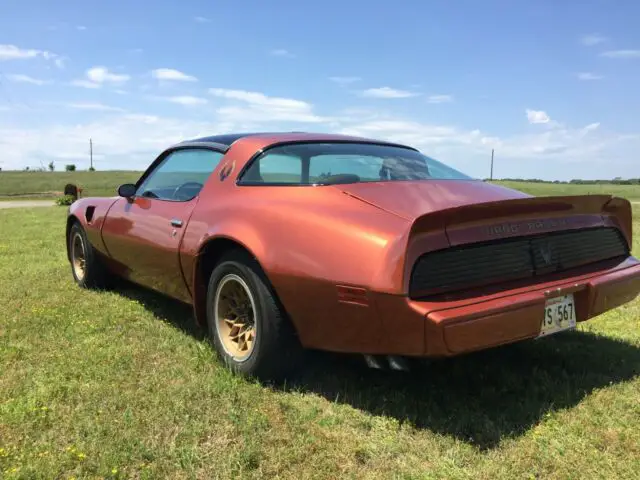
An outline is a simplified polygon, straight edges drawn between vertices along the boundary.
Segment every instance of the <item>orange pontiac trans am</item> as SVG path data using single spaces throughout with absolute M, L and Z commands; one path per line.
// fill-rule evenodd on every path
M 369 366 L 405 369 L 409 358 L 451 356 L 573 329 L 577 324 L 634 299 L 640 291 L 640 262 L 629 253 L 632 243 L 632 215 L 629 200 L 605 195 L 538 197 L 471 178 L 405 145 L 348 136 L 302 133 L 256 133 L 213 136 L 180 143 L 162 151 L 136 183 L 121 185 L 115 198 L 80 198 L 69 209 L 66 231 L 68 255 L 75 281 L 84 288 L 105 288 L 114 277 L 122 277 L 192 305 L 196 321 L 207 328 L 213 345 L 225 363 L 238 373 L 265 378 L 281 377 L 297 364 L 296 357 L 306 348 L 363 354 Z

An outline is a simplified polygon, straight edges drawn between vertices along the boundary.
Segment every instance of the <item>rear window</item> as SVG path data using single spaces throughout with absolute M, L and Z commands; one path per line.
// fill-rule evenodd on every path
M 252 185 L 268 184 L 273 185 L 310 185 L 344 183 L 400 181 L 405 180 L 453 179 L 468 180 L 470 177 L 452 168 L 417 151 L 407 148 L 394 146 L 359 143 L 299 143 L 279 146 L 268 149 L 252 162 L 239 180 L 239 184 Z

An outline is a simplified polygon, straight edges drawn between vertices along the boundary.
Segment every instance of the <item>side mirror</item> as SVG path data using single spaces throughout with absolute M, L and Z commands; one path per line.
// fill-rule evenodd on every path
M 130 198 L 134 196 L 136 192 L 136 186 L 133 184 L 124 184 L 118 187 L 118 195 L 122 197 L 129 198 Z

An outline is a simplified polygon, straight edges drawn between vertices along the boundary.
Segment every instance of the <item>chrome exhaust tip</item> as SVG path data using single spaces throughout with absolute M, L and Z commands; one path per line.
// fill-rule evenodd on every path
M 407 361 L 404 357 L 397 356 L 391 355 L 387 355 L 387 359 L 389 366 L 392 370 L 401 371 L 409 371 L 409 365 Z
M 396 371 L 409 371 L 409 365 L 407 361 L 404 357 L 392 355 L 380 356 L 376 355 L 364 354 L 363 356 L 367 367 L 379 370 L 384 370 L 388 369 Z
M 381 370 L 385 368 L 383 366 L 375 356 L 367 354 L 363 355 L 366 364 L 369 368 Z

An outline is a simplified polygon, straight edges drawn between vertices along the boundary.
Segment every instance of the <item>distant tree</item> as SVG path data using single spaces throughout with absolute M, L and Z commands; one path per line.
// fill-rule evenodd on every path
M 26 166 L 24 170 L 26 171 L 29 171 L 30 169 L 30 167 L 28 166 L 27 167 Z
M 92 165 L 89 169 L 89 171 L 93 172 L 94 170 L 95 172 L 95 169 Z
M 52 173 L 55 169 L 55 165 L 53 161 L 51 161 L 48 165 L 49 172 L 50 170 Z
M 71 172 L 76 171 L 76 165 L 74 164 L 68 164 L 66 165 L 65 166 L 65 171 Z

